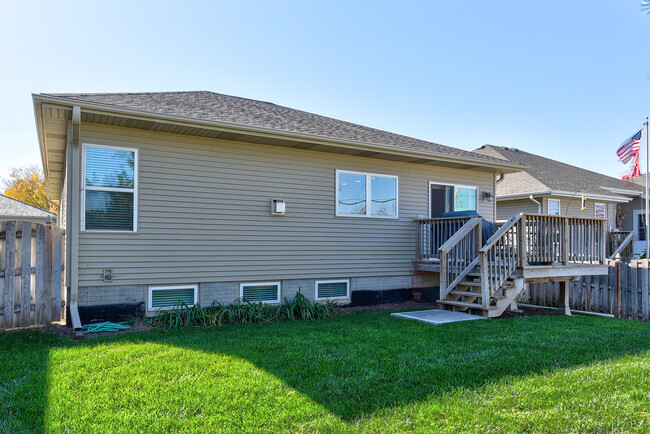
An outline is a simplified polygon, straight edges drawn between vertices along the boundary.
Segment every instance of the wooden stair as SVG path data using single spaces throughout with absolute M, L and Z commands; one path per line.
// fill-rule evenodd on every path
M 454 290 L 450 291 L 446 298 L 436 301 L 442 308 L 454 311 L 465 312 L 490 317 L 498 317 L 507 309 L 516 305 L 515 300 L 517 296 L 524 288 L 524 279 L 521 277 L 514 277 L 506 281 L 501 287 L 499 291 L 491 296 L 489 302 L 484 304 L 482 298 L 480 276 L 478 279 L 461 281 Z

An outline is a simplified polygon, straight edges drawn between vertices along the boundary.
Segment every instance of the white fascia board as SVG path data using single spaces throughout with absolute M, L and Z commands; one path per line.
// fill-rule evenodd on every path
M 545 192 L 522 193 L 498 196 L 497 195 L 497 200 L 503 201 L 529 198 L 531 195 L 535 197 L 544 196 L 571 197 L 580 197 L 584 194 L 579 192 L 553 191 L 543 191 Z M 596 194 L 587 194 L 589 193 L 583 195 L 588 199 L 595 200 L 602 200 L 612 202 L 626 203 L 634 199 L 632 197 L 600 195 Z
M 630 190 L 626 189 L 622 189 L 607 187 L 600 187 L 602 188 L 616 194 L 621 194 L 627 196 L 632 196 L 636 197 L 642 195 L 643 193 L 642 191 Z

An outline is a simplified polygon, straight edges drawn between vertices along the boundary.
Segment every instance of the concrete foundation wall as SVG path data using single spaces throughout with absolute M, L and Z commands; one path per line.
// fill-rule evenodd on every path
M 147 304 L 148 290 L 147 285 L 103 285 L 101 286 L 84 286 L 79 288 L 79 306 L 84 307 L 113 305 L 133 305 L 141 303 Z M 435 287 L 439 285 L 438 274 L 430 273 L 423 273 L 413 276 L 386 276 L 350 278 L 350 291 L 386 291 L 402 289 Z M 208 306 L 215 302 L 229 303 L 240 297 L 240 282 L 207 282 L 199 284 L 198 299 L 201 306 Z M 281 280 L 281 299 L 287 298 L 292 299 L 299 290 L 304 295 L 313 300 L 315 296 L 315 281 L 320 279 L 294 279 L 292 280 Z M 344 305 L 351 300 L 339 300 Z

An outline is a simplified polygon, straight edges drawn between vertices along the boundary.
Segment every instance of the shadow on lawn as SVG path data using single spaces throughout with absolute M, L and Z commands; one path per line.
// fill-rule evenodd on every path
M 126 342 L 152 342 L 211 353 L 232 355 L 246 360 L 275 376 L 347 422 L 353 421 L 384 408 L 405 405 L 448 393 L 456 389 L 473 389 L 506 376 L 525 376 L 650 351 L 650 328 L 646 324 L 597 318 L 534 317 L 511 320 L 476 321 L 435 326 L 389 317 L 387 312 L 369 312 L 316 321 L 301 321 L 266 324 L 225 326 L 220 328 L 156 331 L 88 340 L 82 344 L 91 348 L 98 344 Z M 31 398 L 42 405 L 18 407 L 27 413 L 15 415 L 27 427 L 32 427 L 35 420 L 44 421 L 44 411 L 47 398 L 46 369 L 48 345 L 43 345 L 41 350 L 29 344 L 37 360 L 30 368 L 44 377 L 36 382 L 41 388 Z M 0 350 L 7 343 L 0 339 Z M 37 431 L 44 430 L 44 426 L 36 426 Z M 4 426 L 0 417 L 0 433 Z
M 650 328 L 638 323 L 590 317 L 541 317 L 512 320 L 475 321 L 435 326 L 390 317 L 387 312 L 370 312 L 318 321 L 302 321 L 177 331 L 159 334 L 144 339 L 202 351 L 232 355 L 246 360 L 275 376 L 346 421 L 353 421 L 384 408 L 405 405 L 452 392 L 457 389 L 473 389 L 506 376 L 524 376 L 642 353 L 650 350 Z

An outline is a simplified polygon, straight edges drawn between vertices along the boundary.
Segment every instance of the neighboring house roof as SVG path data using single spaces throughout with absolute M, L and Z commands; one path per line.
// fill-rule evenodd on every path
M 517 149 L 490 145 L 485 145 L 473 151 L 482 155 L 486 155 L 529 166 L 524 172 L 506 174 L 503 180 L 497 183 L 497 198 L 504 198 L 526 196 L 532 194 L 545 195 L 584 195 L 598 199 L 627 202 L 631 197 L 638 196 L 642 189 L 633 183 L 626 183 L 622 180 Z
M 48 216 L 54 221 L 57 215 L 39 208 L 15 199 L 0 194 L 0 218 L 5 219 L 15 219 L 20 220 L 21 218 L 33 220 L 36 219 L 40 219 L 45 220 Z

